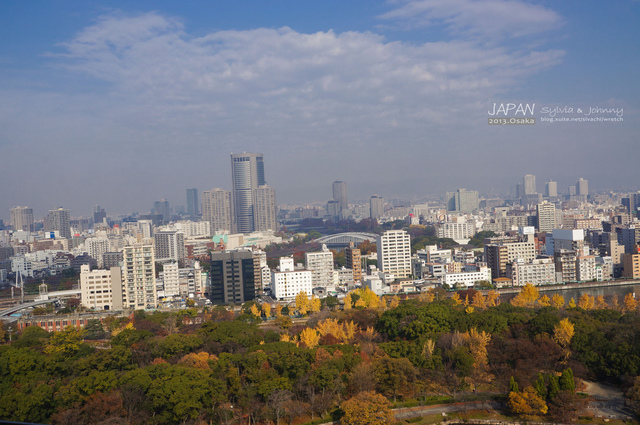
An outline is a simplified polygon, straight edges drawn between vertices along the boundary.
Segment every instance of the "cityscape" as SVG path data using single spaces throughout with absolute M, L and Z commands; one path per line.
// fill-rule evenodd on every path
M 640 421 L 640 172 L 638 150 L 640 87 L 637 80 L 640 3 L 525 0 L 431 0 L 174 2 L 72 1 L 47 3 L 4 2 L 0 6 L 0 207 L 0 422 L 63 425 L 213 425 L 383 425 L 387 424 L 506 425 L 528 423 L 631 425 Z

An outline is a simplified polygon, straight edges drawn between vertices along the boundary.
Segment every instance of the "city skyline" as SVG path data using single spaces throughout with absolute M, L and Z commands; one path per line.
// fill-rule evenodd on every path
M 553 180 L 562 194 L 581 177 L 589 181 L 589 192 L 639 190 L 638 156 L 618 152 L 636 152 L 640 90 L 635 78 L 640 61 L 633 53 L 639 34 L 640 3 L 632 1 L 606 3 L 489 0 L 330 2 L 264 4 L 254 1 L 236 3 L 195 1 L 187 5 L 150 1 L 44 4 L 35 9 L 16 1 L 0 5 L 0 69 L 0 156 L 5 160 L 0 176 L 5 183 L 0 201 L 0 218 L 9 223 L 10 208 L 29 205 L 38 221 L 50 209 L 63 205 L 74 216 L 88 216 L 92 205 L 100 204 L 108 213 L 147 212 L 154 201 L 165 198 L 173 205 L 185 205 L 185 188 L 231 190 L 226 152 L 261 152 L 269 158 L 269 186 L 276 189 L 281 204 L 329 200 L 328 184 L 338 179 L 348 182 L 350 200 L 365 200 L 375 193 L 387 199 L 437 197 L 462 187 L 484 194 L 506 195 L 525 174 L 536 175 L 538 184 Z M 487 125 L 487 119 L 496 106 L 521 105 L 535 110 L 536 125 Z M 576 116 L 578 109 L 624 119 L 620 122 L 543 122 L 542 118 Z

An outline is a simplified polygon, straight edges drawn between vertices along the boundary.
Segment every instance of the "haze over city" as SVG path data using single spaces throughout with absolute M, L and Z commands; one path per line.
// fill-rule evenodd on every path
M 335 180 L 349 181 L 349 198 L 366 200 L 374 193 L 387 197 L 444 197 L 445 192 L 464 187 L 488 195 L 505 195 L 526 174 L 537 175 L 539 183 L 554 179 L 562 192 L 580 177 L 588 178 L 591 190 L 638 190 L 637 150 L 640 59 L 637 50 L 640 3 L 636 1 L 607 2 L 448 1 L 223 2 L 72 2 L 41 3 L 37 8 L 22 2 L 3 2 L 0 8 L 0 125 L 0 178 L 5 183 L 0 200 L 0 217 L 7 221 L 10 207 L 29 204 L 37 218 L 61 204 L 75 216 L 90 215 L 92 205 L 99 204 L 110 212 L 149 211 L 154 201 L 163 198 L 182 206 L 186 187 L 231 189 L 229 153 L 263 152 L 267 184 L 277 190 L 278 203 L 325 201 L 331 198 L 330 185 Z M 487 125 L 495 104 L 534 105 L 535 125 Z M 577 117 L 578 109 L 606 111 L 593 115 L 623 120 L 596 122 L 544 122 L 544 108 L 556 109 L 555 117 Z

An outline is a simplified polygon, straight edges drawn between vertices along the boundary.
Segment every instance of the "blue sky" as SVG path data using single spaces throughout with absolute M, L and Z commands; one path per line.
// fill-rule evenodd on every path
M 333 180 L 348 181 L 350 200 L 367 199 L 372 194 L 418 200 L 462 187 L 490 194 L 506 194 L 526 174 L 536 174 L 540 192 L 546 179 L 558 181 L 561 192 L 580 177 L 588 178 L 592 190 L 639 190 L 638 143 L 640 2 L 477 0 L 432 0 L 358 1 L 190 1 L 102 1 L 0 2 L 0 178 L 4 183 L 0 203 L 0 218 L 8 219 L 11 206 L 30 205 L 37 217 L 60 204 L 71 209 L 74 216 L 88 215 L 93 204 L 101 204 L 109 213 L 150 210 L 154 200 L 166 198 L 174 205 L 184 205 L 186 187 L 230 189 L 229 152 L 264 152 L 268 184 L 276 188 L 279 203 L 329 200 Z M 623 122 L 541 122 L 541 107 L 623 109 Z M 535 126 L 488 126 L 486 113 L 494 103 L 536 103 Z

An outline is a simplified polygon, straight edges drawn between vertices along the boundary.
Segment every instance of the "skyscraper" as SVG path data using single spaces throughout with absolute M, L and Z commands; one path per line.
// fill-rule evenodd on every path
M 588 196 L 588 180 L 582 179 L 584 178 L 579 178 L 579 179 L 576 183 L 576 194 L 579 195 Z
M 211 235 L 222 233 L 228 233 L 232 231 L 231 195 L 231 192 L 219 188 L 215 188 L 210 191 L 202 191 L 202 212 L 203 220 L 210 223 Z
M 71 239 L 70 218 L 70 210 L 60 207 L 54 210 L 50 210 L 47 216 L 46 222 L 47 226 L 47 230 L 52 231 L 59 231 L 59 235 L 64 238 Z
M 240 304 L 254 299 L 256 295 L 256 290 L 255 283 L 256 279 L 255 272 L 255 262 L 259 263 L 259 259 L 255 256 L 251 250 L 229 250 L 222 252 L 212 252 L 210 269 L 211 283 L 210 298 L 213 304 L 237 303 Z
M 157 214 L 162 216 L 163 223 L 167 223 L 170 221 L 171 217 L 169 203 L 166 199 L 160 199 L 162 200 L 154 202 L 153 214 Z
M 391 230 L 385 232 L 377 237 L 377 246 L 378 266 L 383 272 L 395 275 L 396 278 L 404 278 L 412 274 L 411 265 L 411 251 L 410 236 L 405 230 Z
M 339 204 L 338 205 L 337 208 L 339 212 L 339 218 L 345 218 L 346 214 L 348 217 L 348 205 L 347 190 L 347 186 L 346 182 L 340 181 L 333 181 L 333 201 Z
M 477 191 L 471 191 L 464 189 L 459 189 L 455 192 L 447 192 L 446 197 L 447 211 L 465 212 L 471 212 L 478 209 L 479 204 Z
M 157 308 L 157 299 L 155 273 L 155 258 L 153 245 L 135 244 L 123 248 L 123 259 L 122 276 L 123 306 L 134 309 Z
M 532 175 L 528 174 L 523 177 L 523 179 L 524 195 L 528 195 L 537 193 L 536 188 L 536 186 L 535 175 Z
M 102 224 L 104 219 L 105 217 L 106 219 L 106 213 L 104 209 L 99 206 L 101 205 L 94 205 L 93 210 L 93 223 L 96 224 Z
M 254 231 L 277 231 L 276 212 L 276 194 L 274 189 L 267 185 L 260 185 L 255 191 L 254 202 L 255 200 L 254 213 Z
M 198 204 L 198 190 L 195 188 L 190 188 L 186 190 L 187 204 L 187 213 L 191 218 L 195 218 L 199 215 Z
M 234 219 L 237 232 L 242 233 L 249 233 L 255 231 L 254 217 L 255 191 L 258 187 L 266 184 L 263 159 L 263 154 L 259 153 L 242 153 L 240 154 L 231 154 L 232 192 Z
M 537 205 L 537 212 L 538 230 L 541 232 L 552 232 L 556 227 L 556 212 L 555 205 L 547 202 L 542 203 Z
M 383 216 L 384 212 L 384 198 L 377 195 L 373 195 L 370 199 L 370 217 L 373 219 L 378 219 Z
M 557 186 L 557 182 L 553 181 L 549 180 L 551 181 L 545 183 L 545 196 L 548 197 L 557 197 L 558 195 Z
M 10 209 L 10 217 L 12 229 L 16 231 L 33 231 L 33 225 L 34 221 L 33 216 L 33 209 L 25 206 L 18 206 Z

